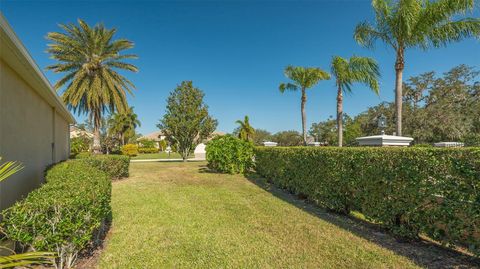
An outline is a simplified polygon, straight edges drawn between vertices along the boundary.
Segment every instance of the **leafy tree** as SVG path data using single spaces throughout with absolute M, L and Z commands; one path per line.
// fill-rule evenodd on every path
M 378 66 L 375 60 L 371 58 L 354 56 L 349 59 L 345 59 L 336 55 L 332 60 L 331 67 L 331 73 L 335 78 L 335 82 L 337 89 L 337 122 L 338 146 L 342 148 L 343 142 L 343 92 L 350 93 L 352 92 L 352 84 L 358 82 L 364 84 L 377 94 L 379 93 L 379 88 L 378 79 L 380 75 Z
M 263 142 L 272 140 L 272 134 L 269 132 L 265 130 L 261 129 L 255 129 L 254 138 L 253 136 L 253 141 L 255 145 L 263 145 Z
M 306 90 L 313 87 L 321 80 L 326 80 L 330 79 L 330 75 L 326 72 L 319 68 L 297 67 L 291 66 L 287 66 L 284 72 L 285 76 L 291 80 L 292 80 L 292 83 L 281 83 L 279 87 L 280 92 L 283 93 L 287 90 L 294 91 L 301 91 L 301 112 L 302 122 L 303 142 L 305 146 L 307 143 L 306 117 L 305 106 L 307 99 L 306 94 Z
M 85 135 L 81 135 L 77 137 L 75 137 L 70 139 L 70 151 L 72 155 L 75 155 L 81 152 L 85 152 L 89 151 L 91 143 L 91 138 Z
M 108 125 L 109 127 L 108 131 L 109 135 L 116 136 L 121 142 L 123 146 L 128 142 L 129 138 L 135 136 L 135 129 L 142 125 L 138 118 L 137 114 L 133 112 L 133 107 L 129 107 L 125 112 L 121 113 L 116 113 L 112 114 L 112 115 L 108 121 Z
M 324 143 L 327 145 L 338 145 L 338 139 L 337 120 L 331 117 L 324 121 L 317 123 L 313 123 L 309 131 L 309 134 L 317 139 L 317 141 Z M 356 138 L 363 135 L 362 131 L 361 124 L 353 119 L 347 114 L 343 114 L 343 122 L 345 123 L 345 127 L 342 131 L 344 139 L 344 144 L 349 146 L 356 145 Z
M 120 54 L 120 52 L 133 47 L 133 43 L 125 39 L 112 40 L 116 29 L 107 29 L 101 24 L 91 27 L 82 20 L 78 20 L 78 26 L 73 24 L 59 25 L 65 33 L 55 32 L 48 33 L 47 38 L 52 42 L 47 49 L 53 59 L 59 62 L 46 68 L 57 73 L 66 73 L 64 77 L 55 83 L 55 87 L 58 91 L 65 84 L 66 88 L 62 95 L 63 100 L 71 110 L 80 114 L 87 114 L 93 123 L 93 130 L 94 136 L 93 149 L 95 153 L 101 153 L 100 138 L 100 132 L 102 116 L 108 111 L 112 112 L 117 111 L 121 113 L 128 109 L 126 93 L 132 93 L 133 84 L 116 70 L 138 71 L 137 67 L 122 60 L 137 58 L 132 54 Z
M 239 133 L 238 137 L 243 140 L 246 141 L 253 141 L 253 138 L 255 134 L 255 129 L 250 125 L 248 116 L 245 116 L 244 121 L 238 120 L 235 122 L 240 125 L 239 128 Z
M 277 132 L 277 133 L 273 135 L 272 139 L 273 141 L 278 143 L 279 146 L 298 146 L 303 145 L 304 141 L 301 134 L 299 132 L 292 130 L 288 130 L 290 131 L 285 131 Z
M 395 92 L 396 114 L 396 135 L 402 135 L 402 82 L 405 63 L 405 51 L 410 48 L 420 48 L 425 50 L 432 46 L 437 47 L 444 46 L 451 42 L 459 41 L 464 38 L 475 36 L 480 36 L 480 18 L 474 18 L 460 17 L 465 13 L 474 9 L 474 0 L 440 0 L 436 1 L 426 0 L 401 0 L 397 1 L 383 0 L 372 0 L 372 5 L 375 12 L 375 25 L 365 22 L 358 24 L 353 35 L 355 39 L 361 46 L 372 47 L 376 40 L 380 40 L 387 44 L 395 50 L 396 56 L 395 67 L 396 77 Z
M 208 106 L 203 101 L 204 93 L 199 89 L 193 86 L 192 81 L 183 81 L 170 95 L 167 100 L 167 111 L 163 118 L 157 126 L 164 133 L 171 143 L 177 145 L 177 150 L 181 155 L 185 162 L 190 153 L 196 146 L 199 143 L 213 133 L 217 126 L 217 121 L 210 116 L 208 112 Z

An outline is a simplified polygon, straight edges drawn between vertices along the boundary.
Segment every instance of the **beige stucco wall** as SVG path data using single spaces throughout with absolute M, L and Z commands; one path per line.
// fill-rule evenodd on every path
M 19 161 L 24 165 L 24 169 L 0 184 L 0 209 L 6 208 L 44 182 L 44 172 L 45 168 L 55 162 L 68 158 L 69 148 L 68 142 L 69 128 L 67 121 L 63 118 L 25 81 L 12 69 L 4 62 L 0 60 L 0 154 L 3 158 L 2 161 Z

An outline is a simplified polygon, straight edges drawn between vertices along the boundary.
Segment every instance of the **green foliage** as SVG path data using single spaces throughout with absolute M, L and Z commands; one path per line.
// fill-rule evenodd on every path
M 148 154 L 153 153 L 158 153 L 159 151 L 160 150 L 154 147 L 141 147 L 138 149 L 139 153 L 143 154 L 148 153 Z
M 277 142 L 279 146 L 299 146 L 303 144 L 303 139 L 300 133 L 296 131 L 292 130 L 288 130 L 290 131 L 283 131 L 275 133 L 272 137 L 272 141 Z
M 4 180 L 10 176 L 18 172 L 23 169 L 23 166 L 19 163 L 11 161 L 8 162 L 0 164 L 0 182 Z M 3 157 L 0 157 L 0 162 L 2 158 Z
M 203 101 L 204 93 L 199 89 L 193 86 L 192 81 L 184 81 L 168 96 L 166 113 L 157 126 L 166 136 L 172 145 L 176 143 L 177 152 L 181 154 L 184 161 L 188 158 L 189 154 L 194 150 L 196 146 L 211 135 L 214 131 L 217 125 L 217 121 L 210 116 L 208 112 L 208 106 Z
M 263 142 L 272 140 L 272 134 L 269 132 L 265 130 L 261 129 L 255 129 L 254 138 L 253 136 L 253 141 L 255 145 L 259 146 L 263 145 Z
M 92 143 L 91 139 L 86 136 L 79 136 L 70 139 L 70 153 L 73 157 L 74 156 L 82 152 L 88 152 L 90 148 L 91 143 Z
M 149 139 L 142 139 L 138 140 L 138 145 L 139 143 L 140 148 L 154 148 L 156 143 L 157 143 L 156 141 Z
M 116 137 L 122 142 L 123 145 L 127 143 L 130 139 L 135 136 L 135 129 L 141 125 L 137 115 L 133 110 L 133 107 L 127 109 L 122 113 L 113 113 L 108 121 L 108 135 Z
M 238 120 L 235 122 L 240 125 L 239 128 L 238 133 L 238 137 L 243 140 L 246 141 L 252 141 L 255 135 L 255 129 L 250 125 L 248 116 L 245 116 L 244 121 Z
M 164 138 L 164 140 L 159 141 L 159 145 L 160 151 L 165 151 L 167 147 L 167 142 Z
M 137 156 L 139 154 L 138 145 L 132 144 L 127 144 L 123 146 L 122 145 L 121 150 L 122 154 L 130 157 L 135 156 Z
M 206 157 L 209 168 L 220 172 L 234 174 L 248 172 L 253 166 L 253 151 L 254 147 L 252 142 L 243 140 L 229 135 L 216 137 L 207 143 L 206 150 Z
M 257 172 L 279 186 L 295 193 L 305 195 L 311 200 L 329 209 L 345 213 L 353 209 L 361 212 L 369 219 L 383 225 L 394 233 L 402 237 L 415 238 L 420 232 L 447 245 L 466 243 L 474 253 L 480 254 L 480 240 L 479 236 L 480 218 L 480 148 L 464 149 L 414 148 L 274 148 L 258 147 L 255 151 L 256 168 Z
M 128 109 L 126 94 L 131 93 L 135 87 L 132 82 L 117 71 L 138 71 L 137 67 L 123 60 L 134 59 L 138 56 L 131 54 L 120 54 L 122 51 L 133 48 L 133 42 L 123 39 L 113 40 L 117 29 L 107 29 L 101 24 L 90 27 L 85 21 L 78 19 L 78 26 L 72 23 L 59 25 L 65 32 L 49 32 L 47 38 L 52 42 L 48 47 L 47 52 L 58 62 L 46 68 L 57 73 L 65 73 L 64 77 L 56 82 L 54 87 L 58 90 L 67 85 L 62 95 L 63 101 L 75 112 L 89 114 L 89 118 L 93 121 L 93 129 L 94 137 L 93 148 L 96 153 L 101 151 L 99 130 L 101 126 L 102 116 L 106 111 L 112 112 L 117 111 L 121 113 Z
M 83 157 L 76 158 L 106 173 L 113 179 L 118 179 L 128 177 L 129 173 L 130 157 L 121 155 L 91 155 Z
M 36 250 L 54 252 L 58 255 L 56 261 L 60 269 L 64 266 L 68 268 L 72 266 L 78 254 L 93 242 L 94 238 L 103 228 L 105 221 L 111 214 L 110 202 L 111 194 L 111 180 L 107 174 L 81 161 L 71 160 L 54 166 L 46 174 L 46 184 L 30 193 L 26 198 L 2 212 L 3 218 L 2 226 L 6 237 L 17 242 L 26 247 L 30 247 Z

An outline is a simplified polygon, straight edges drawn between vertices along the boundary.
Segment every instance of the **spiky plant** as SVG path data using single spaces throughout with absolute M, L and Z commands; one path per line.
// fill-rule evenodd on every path
M 241 120 L 237 120 L 236 123 L 240 125 L 239 128 L 239 138 L 246 141 L 253 141 L 253 137 L 255 134 L 255 129 L 250 125 L 248 116 L 245 116 L 243 121 Z
M 360 57 L 354 56 L 349 59 L 345 59 L 336 55 L 332 60 L 331 67 L 331 73 L 335 78 L 335 82 L 337 89 L 337 121 L 338 143 L 340 147 L 343 145 L 343 93 L 352 93 L 352 84 L 357 82 L 365 85 L 378 95 L 379 89 L 378 79 L 380 75 L 378 65 L 374 59 L 367 57 Z
M 292 83 L 281 83 L 279 87 L 280 92 L 283 93 L 287 90 L 294 91 L 301 91 L 301 112 L 302 124 L 303 140 L 305 146 L 307 142 L 306 117 L 305 106 L 307 98 L 306 94 L 306 90 L 315 86 L 321 80 L 326 80 L 330 79 L 330 74 L 322 69 L 318 68 L 287 66 L 285 69 L 284 73 L 286 77 L 292 80 Z
M 120 54 L 122 51 L 133 48 L 133 43 L 125 39 L 112 40 L 117 29 L 106 29 L 101 23 L 91 27 L 85 22 L 79 19 L 77 24 L 60 25 L 64 32 L 54 32 L 48 33 L 47 38 L 52 42 L 48 46 L 47 52 L 51 54 L 51 58 L 58 62 L 46 68 L 55 72 L 66 74 L 63 78 L 56 82 L 55 87 L 58 90 L 67 85 L 62 95 L 63 101 L 75 112 L 79 114 L 87 114 L 93 123 L 94 142 L 93 147 L 95 153 L 101 153 L 100 138 L 100 130 L 102 118 L 105 113 L 117 111 L 121 113 L 128 109 L 126 93 L 131 93 L 135 87 L 131 81 L 117 72 L 119 70 L 125 70 L 134 72 L 138 71 L 137 67 L 122 60 L 138 58 L 132 54 Z
M 393 48 L 396 54 L 395 69 L 396 74 L 395 91 L 396 115 L 396 135 L 402 135 L 402 85 L 405 62 L 405 51 L 410 48 L 428 49 L 430 47 L 439 47 L 473 36 L 480 37 L 480 18 L 470 18 L 463 16 L 475 7 L 474 0 L 440 0 L 436 1 L 428 0 L 372 0 L 372 5 L 375 12 L 375 25 L 365 21 L 357 25 L 354 34 L 355 39 L 361 46 L 372 47 L 377 40 L 381 40 L 389 46 Z

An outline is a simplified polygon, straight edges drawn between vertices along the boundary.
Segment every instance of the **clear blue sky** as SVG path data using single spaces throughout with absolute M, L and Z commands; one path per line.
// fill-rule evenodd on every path
M 249 114 L 253 126 L 274 132 L 282 130 L 301 129 L 299 93 L 279 93 L 278 84 L 286 80 L 282 69 L 287 65 L 315 66 L 329 70 L 329 63 L 333 55 L 348 57 L 352 55 L 371 56 L 378 60 L 382 71 L 381 92 L 379 98 L 361 86 L 355 86 L 355 94 L 345 97 L 345 112 L 354 115 L 379 102 L 393 100 L 394 73 L 393 68 L 394 54 L 385 45 L 378 43 L 375 50 L 363 49 L 354 42 L 352 35 L 355 24 L 365 19 L 374 20 L 369 0 L 345 1 L 194 1 L 190 2 L 130 1 L 40 1 L 0 0 L 0 9 L 41 68 L 53 63 L 45 52 L 47 42 L 45 38 L 47 32 L 58 31 L 58 23 L 76 22 L 76 18 L 81 18 L 92 24 L 102 22 L 108 27 L 115 27 L 118 31 L 117 37 L 126 38 L 135 42 L 135 48 L 130 51 L 140 57 L 135 62 L 141 72 L 127 75 L 138 88 L 134 98 L 128 98 L 143 124 L 139 131 L 144 134 L 157 130 L 156 124 L 165 112 L 166 98 L 171 90 L 183 80 L 190 80 L 207 94 L 205 100 L 212 115 L 219 120 L 218 130 L 231 132 L 235 126 L 235 121 Z M 469 39 L 442 49 L 407 51 L 405 77 L 433 70 L 442 73 L 461 63 L 479 67 L 480 59 L 480 44 L 478 40 Z M 308 91 L 307 112 L 308 126 L 335 114 L 335 91 L 333 81 L 327 81 Z M 46 70 L 46 75 L 52 84 L 61 76 Z M 479 16 L 478 10 L 473 16 Z

